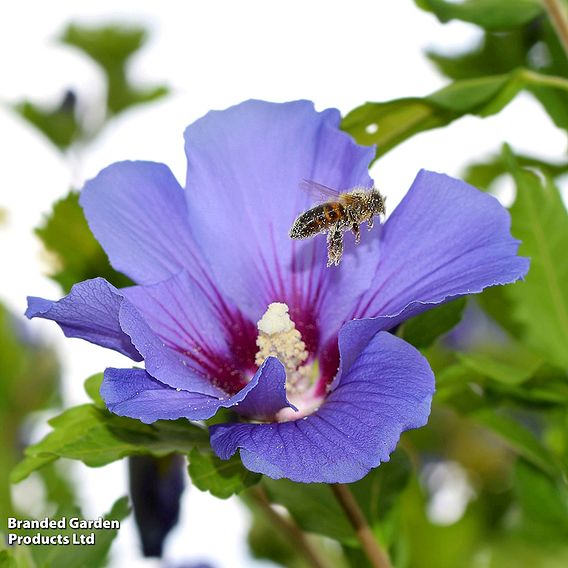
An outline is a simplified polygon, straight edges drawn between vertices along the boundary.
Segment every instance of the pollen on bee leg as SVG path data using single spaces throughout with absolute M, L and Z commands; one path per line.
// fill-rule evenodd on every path
M 299 332 L 289 315 L 289 307 L 284 303 L 271 303 L 257 325 L 259 332 L 256 342 L 259 349 L 255 358 L 255 362 L 259 367 L 269 355 L 278 358 L 283 364 L 286 370 L 287 380 L 287 390 L 292 390 L 304 383 L 309 370 L 302 366 L 309 354 Z

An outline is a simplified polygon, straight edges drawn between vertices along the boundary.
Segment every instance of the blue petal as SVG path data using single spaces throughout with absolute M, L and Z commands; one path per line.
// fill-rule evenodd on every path
M 157 380 L 141 369 L 120 369 L 110 368 L 106 370 L 101 390 L 101 396 L 110 411 L 119 415 L 138 419 L 145 423 L 149 423 L 162 419 L 171 420 L 181 418 L 196 420 L 208 419 L 215 414 L 220 407 L 239 407 L 239 412 L 258 419 L 272 416 L 279 410 L 290 405 L 286 399 L 284 386 L 285 374 L 283 366 L 277 359 L 268 358 L 259 369 L 248 385 L 233 397 L 216 397 L 201 393 L 173 388 Z
M 188 370 L 205 382 L 206 390 L 199 384 L 190 385 L 194 390 L 212 395 L 219 394 L 219 389 L 232 395 L 245 386 L 250 376 L 255 372 L 256 328 L 254 324 L 243 317 L 235 306 L 224 299 L 216 289 L 197 280 L 184 271 L 177 275 L 154 285 L 131 287 L 122 291 L 147 323 L 147 327 L 140 324 L 136 313 L 128 314 L 123 310 L 122 324 L 146 360 L 146 368 L 151 375 L 172 387 L 190 389 L 186 378 Z M 156 335 L 157 339 L 147 339 L 148 335 Z M 215 385 L 217 392 L 210 389 Z
M 277 412 L 282 409 L 288 407 L 296 410 L 298 409 L 287 400 L 286 391 L 286 375 L 284 367 L 280 361 L 273 357 L 268 357 L 263 363 L 255 375 L 254 381 L 258 380 L 258 383 L 239 404 L 238 412 L 248 418 L 259 420 L 273 420 Z
M 438 303 L 463 295 L 481 292 L 485 287 L 510 283 L 522 278 L 528 270 L 529 259 L 516 256 L 519 242 L 510 235 L 510 216 L 494 197 L 483 193 L 462 181 L 437 173 L 421 171 L 407 194 L 383 227 L 379 261 L 375 277 L 368 291 L 360 300 L 352 317 L 398 316 L 389 321 L 392 326 Z
M 267 424 L 224 424 L 211 427 L 211 445 L 220 458 L 227 459 L 238 450 L 245 466 L 250 470 L 276 478 L 284 477 L 300 482 L 348 483 L 359 480 L 371 469 L 388 460 L 403 431 L 423 426 L 428 419 L 434 387 L 433 374 L 425 358 L 414 348 L 399 338 L 383 332 L 376 335 L 361 352 L 318 411 L 306 418 L 291 422 Z
M 326 269 L 326 243 L 323 235 L 304 241 L 291 240 L 288 233 L 296 217 L 314 205 L 317 198 L 298 186 L 304 177 L 340 189 L 372 185 L 367 168 L 374 155 L 374 149 L 360 146 L 338 128 L 340 116 L 335 108 L 316 113 L 311 102 L 302 101 L 280 104 L 251 100 L 223 111 L 212 111 L 186 129 L 186 152 L 188 160 L 187 198 L 193 236 L 200 244 L 214 274 L 227 293 L 252 321 L 258 320 L 270 302 L 279 301 L 289 304 L 291 316 L 312 350 L 335 335 L 354 306 L 355 301 L 368 287 L 376 268 L 377 243 L 376 235 L 364 234 L 362 245 L 355 247 L 352 235 L 346 235 L 346 251 L 342 269 Z M 308 339 L 314 327 L 318 328 L 323 337 Z
M 105 250 L 114 268 L 126 274 L 138 283 L 144 284 L 157 282 L 176 274 L 183 268 L 203 275 L 200 256 L 190 234 L 184 192 L 171 172 L 165 165 L 149 162 L 120 162 L 112 165 L 103 170 L 93 179 L 87 182 L 81 193 L 80 200 L 90 227 L 99 242 Z
M 74 285 L 67 296 L 58 301 L 52 301 L 34 297 L 28 297 L 28 308 L 25 315 L 30 319 L 36 317 L 56 321 L 67 337 L 80 338 L 90 342 L 119 352 L 137 361 L 142 359 L 141 355 L 133 345 L 130 338 L 122 329 L 119 323 L 119 311 L 124 299 L 123 295 L 117 289 L 102 278 L 94 278 Z

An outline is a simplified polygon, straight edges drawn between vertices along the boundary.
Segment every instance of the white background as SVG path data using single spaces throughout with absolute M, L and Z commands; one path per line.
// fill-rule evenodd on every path
M 174 94 L 163 101 L 130 110 L 113 123 L 86 154 L 71 161 L 64 159 L 51 145 L 2 105 L 0 112 L 0 207 L 9 211 L 6 223 L 0 227 L 0 298 L 19 314 L 25 310 L 27 294 L 56 298 L 61 292 L 46 276 L 45 254 L 32 232 L 54 201 L 113 161 L 125 159 L 145 159 L 166 162 L 182 182 L 186 172 L 181 135 L 186 125 L 213 108 L 220 109 L 252 97 L 281 102 L 305 97 L 314 100 L 319 110 L 332 106 L 346 112 L 364 102 L 426 94 L 446 84 L 421 52 L 430 47 L 464 50 L 480 36 L 475 28 L 458 23 L 442 26 L 433 17 L 417 9 L 411 1 L 354 0 L 350 2 L 292 0 L 282 1 L 222 0 L 206 2 L 100 0 L 86 3 L 54 0 L 47 2 L 5 2 L 0 10 L 0 99 L 5 104 L 26 96 L 41 102 L 55 103 L 65 88 L 72 87 L 81 97 L 94 103 L 102 98 L 100 72 L 80 54 L 54 41 L 67 22 L 98 23 L 111 21 L 140 23 L 152 30 L 150 43 L 131 64 L 132 77 L 139 82 L 167 82 Z M 519 150 L 557 158 L 565 151 L 565 140 L 533 99 L 524 94 L 497 117 L 483 120 L 468 116 L 446 129 L 421 134 L 380 160 L 371 171 L 379 188 L 387 195 L 392 209 L 421 167 L 458 176 L 466 162 L 498 151 L 504 140 Z M 184 495 L 182 521 L 168 540 L 166 555 L 168 561 L 208 560 L 220 568 L 268 566 L 248 559 L 246 546 L 247 516 L 236 500 L 218 501 L 193 488 Z M 29 326 L 56 346 L 63 362 L 66 406 L 84 401 L 82 379 L 109 366 L 129 365 L 123 357 L 77 340 L 65 340 L 54 324 L 37 320 Z M 99 470 L 77 466 L 86 517 L 95 517 L 108 510 L 115 499 L 125 493 L 126 475 L 124 464 L 115 464 Z M 114 566 L 151 566 L 159 563 L 139 558 L 133 525 L 126 522 L 113 549 Z M 33 501 L 35 488 L 29 484 L 15 496 Z

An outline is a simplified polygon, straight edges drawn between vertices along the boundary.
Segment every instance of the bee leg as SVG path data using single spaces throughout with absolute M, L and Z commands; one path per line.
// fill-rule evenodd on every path
M 343 236 L 342 231 L 336 228 L 331 228 L 327 234 L 328 254 L 327 267 L 334 265 L 339 265 L 343 252 Z
M 368 231 L 372 230 L 374 222 L 374 217 L 370 217 L 368 221 L 367 222 L 367 227 Z
M 355 243 L 358 244 L 360 243 L 361 234 L 360 231 L 360 227 L 358 223 L 354 223 L 352 226 L 351 230 L 355 236 Z

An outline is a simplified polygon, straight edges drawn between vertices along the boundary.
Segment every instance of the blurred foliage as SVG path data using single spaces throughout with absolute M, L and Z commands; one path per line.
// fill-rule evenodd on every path
M 68 90 L 64 95 L 60 103 L 54 108 L 45 108 L 29 101 L 24 101 L 15 105 L 14 109 L 26 120 L 39 130 L 54 144 L 61 150 L 68 148 L 77 140 L 81 132 L 81 127 L 76 116 L 76 96 L 73 91 Z
M 148 34 L 145 28 L 113 24 L 105 26 L 91 27 L 71 23 L 62 33 L 58 39 L 63 44 L 77 49 L 99 67 L 103 73 L 106 90 L 106 98 L 103 112 L 92 113 L 93 108 L 98 105 L 97 101 L 81 99 L 74 90 L 67 90 L 61 97 L 61 101 L 53 107 L 38 104 L 26 99 L 13 105 L 13 109 L 23 118 L 39 130 L 59 149 L 64 151 L 79 145 L 83 146 L 94 138 L 107 123 L 113 117 L 133 106 L 154 101 L 168 94 L 168 88 L 163 85 L 142 88 L 132 83 L 128 75 L 128 62 L 146 43 Z M 92 125 L 92 116 L 99 116 L 99 122 Z
M 30 424 L 29 415 L 35 412 L 60 405 L 59 384 L 59 366 L 54 353 L 50 347 L 29 334 L 26 322 L 15 317 L 0 303 L 0 422 L 2 426 L 0 434 L 0 518 L 4 519 L 13 511 L 10 493 L 9 474 L 11 469 L 20 458 L 23 446 L 28 442 Z
M 94 532 L 95 538 L 94 544 L 81 546 L 73 545 L 38 545 L 14 546 L 3 550 L 3 539 L 0 539 L 0 567 L 21 568 L 37 568 L 61 566 L 67 568 L 101 568 L 107 565 L 109 552 L 112 542 L 119 532 L 115 529 L 73 529 L 68 527 L 64 529 L 42 529 L 40 534 L 47 537 L 60 535 L 72 539 L 74 532 L 79 539 L 81 535 L 87 536 Z M 113 520 L 123 521 L 129 513 L 128 499 L 124 497 L 115 502 L 110 512 L 102 518 Z M 51 517 L 55 519 L 75 517 L 81 519 L 85 518 L 78 507 L 60 508 L 57 513 Z M 11 533 L 31 536 L 37 532 L 32 533 L 28 530 L 20 529 L 11 529 Z
M 549 178 L 542 179 L 533 172 L 520 168 L 511 151 L 505 148 L 505 158 L 516 184 L 517 196 L 511 209 L 513 235 L 521 240 L 520 253 L 531 258 L 531 269 L 525 281 L 505 290 L 512 303 L 512 316 L 521 326 L 521 339 L 545 357 L 547 361 L 568 370 L 568 254 L 568 215 L 557 188 Z
M 476 24 L 486 29 L 494 31 L 502 31 L 516 28 L 533 20 L 542 13 L 542 3 L 538 0 L 465 0 L 461 2 L 452 2 L 445 0 L 416 0 L 416 4 L 423 9 L 433 12 L 441 22 L 447 22 L 455 19 Z
M 163 85 L 153 87 L 141 88 L 132 84 L 128 78 L 127 71 L 127 63 L 130 58 L 143 47 L 147 40 L 147 31 L 139 27 L 116 25 L 111 25 L 104 27 L 88 27 L 75 24 L 70 24 L 60 37 L 62 43 L 75 47 L 84 53 L 100 66 L 104 72 L 107 86 L 107 109 L 109 115 L 115 115 L 134 105 L 151 102 L 166 95 L 169 90 Z
M 349 546 L 358 546 L 353 527 L 347 519 L 328 485 L 316 483 L 302 484 L 293 482 L 286 479 L 275 480 L 265 477 L 261 483 L 272 501 L 286 507 L 290 514 L 302 529 L 337 540 Z M 371 527 L 380 531 L 379 523 L 388 521 L 389 516 L 396 508 L 397 499 L 410 480 L 411 467 L 410 462 L 404 451 L 399 448 L 391 456 L 390 461 L 373 470 L 364 479 L 348 485 Z
M 60 284 L 65 292 L 69 292 L 73 284 L 90 278 L 103 277 L 117 287 L 129 286 L 133 283 L 125 276 L 115 271 L 111 266 L 102 248 L 91 232 L 79 203 L 79 192 L 71 191 L 67 196 L 56 202 L 50 214 L 36 231 L 47 250 L 54 254 L 56 259 L 56 272 L 51 277 Z
M 459 323 L 466 305 L 466 298 L 463 297 L 433 308 L 403 323 L 397 333 L 401 337 L 418 348 L 424 348 L 429 346 L 439 337 L 449 331 Z

